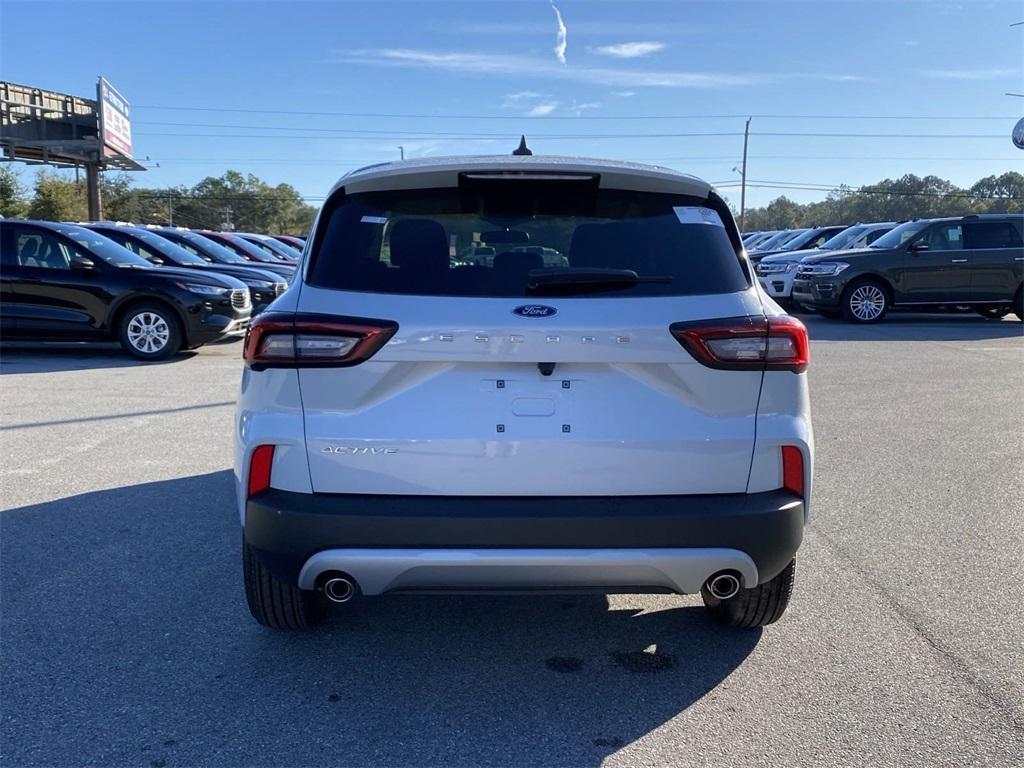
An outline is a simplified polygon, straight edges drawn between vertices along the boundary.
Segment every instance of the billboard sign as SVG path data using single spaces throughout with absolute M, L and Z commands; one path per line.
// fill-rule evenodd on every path
M 130 117 L 130 105 L 119 92 L 101 77 L 98 84 L 98 96 L 100 119 L 101 140 L 105 150 L 104 154 L 116 153 L 131 159 L 132 153 L 132 147 Z
M 1017 148 L 1024 150 L 1024 118 L 1021 118 L 1014 127 L 1012 134 L 1012 141 Z

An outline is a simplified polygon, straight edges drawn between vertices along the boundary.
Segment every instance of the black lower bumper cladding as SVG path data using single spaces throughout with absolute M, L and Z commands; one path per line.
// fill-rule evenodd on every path
M 804 501 L 785 490 L 751 494 L 600 497 L 491 497 L 339 494 L 307 494 L 268 489 L 247 501 L 245 539 L 263 563 L 280 579 L 295 581 L 304 562 L 319 551 L 340 548 L 438 549 L 543 548 L 605 548 L 717 547 L 741 550 L 755 562 L 762 583 L 778 574 L 789 563 L 801 543 L 804 523 Z

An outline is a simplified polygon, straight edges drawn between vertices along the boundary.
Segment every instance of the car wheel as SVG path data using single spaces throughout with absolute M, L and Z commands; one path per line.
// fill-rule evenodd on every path
M 845 318 L 851 322 L 858 323 L 874 323 L 880 321 L 888 311 L 889 305 L 888 295 L 884 287 L 877 281 L 871 279 L 857 280 L 848 287 L 844 294 L 842 307 Z
M 794 585 L 796 561 L 795 558 L 774 578 L 751 589 L 741 589 L 734 597 L 724 600 L 714 597 L 709 591 L 706 586 L 702 587 L 701 594 L 706 607 L 714 619 L 727 626 L 752 628 L 768 625 L 778 620 L 784 613 L 789 603 Z
M 182 335 L 178 321 L 172 310 L 168 307 L 157 304 L 142 304 L 130 308 L 122 316 L 119 327 L 119 336 L 122 347 L 130 354 L 139 359 L 146 360 L 162 360 L 176 353 L 182 345 Z
M 261 563 L 243 539 L 243 576 L 248 607 L 254 619 L 263 626 L 280 630 L 308 630 L 321 621 L 325 612 L 324 601 L 318 593 L 299 589 L 297 585 L 276 579 Z
M 1017 291 L 1013 304 L 1014 312 L 1020 321 L 1024 322 L 1024 286 L 1021 286 Z
M 1001 319 L 1011 312 L 1010 307 L 1004 306 L 991 306 L 976 308 L 975 311 L 980 315 L 989 319 Z

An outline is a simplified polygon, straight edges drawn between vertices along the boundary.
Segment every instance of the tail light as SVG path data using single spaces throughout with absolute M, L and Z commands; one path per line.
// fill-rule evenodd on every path
M 271 472 L 275 445 L 259 445 L 254 450 L 250 462 L 248 484 L 248 497 L 254 496 L 270 487 Z
M 278 367 L 343 367 L 356 365 L 369 359 L 398 331 L 398 324 L 392 321 L 319 315 L 292 315 L 277 313 L 263 313 L 253 320 L 246 334 L 243 353 L 244 363 L 256 370 Z
M 794 446 L 785 446 L 781 447 L 783 475 L 783 487 L 787 490 L 802 497 L 804 493 L 804 468 L 803 455 L 800 449 Z
M 708 367 L 727 370 L 786 370 L 798 373 L 806 370 L 809 362 L 809 346 L 806 328 L 798 319 L 783 315 L 771 317 L 746 317 L 672 324 L 670 331 L 680 344 L 697 360 Z

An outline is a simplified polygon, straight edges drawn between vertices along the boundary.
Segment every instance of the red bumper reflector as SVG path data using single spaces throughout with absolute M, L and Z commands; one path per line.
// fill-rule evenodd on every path
M 269 488 L 270 486 L 272 464 L 275 445 L 260 445 L 254 449 L 251 459 L 248 482 L 248 496 L 251 497 Z
M 802 497 L 804 496 L 804 470 L 803 455 L 799 448 L 792 446 L 784 446 L 781 448 L 782 456 L 783 478 L 783 487 L 787 490 Z

